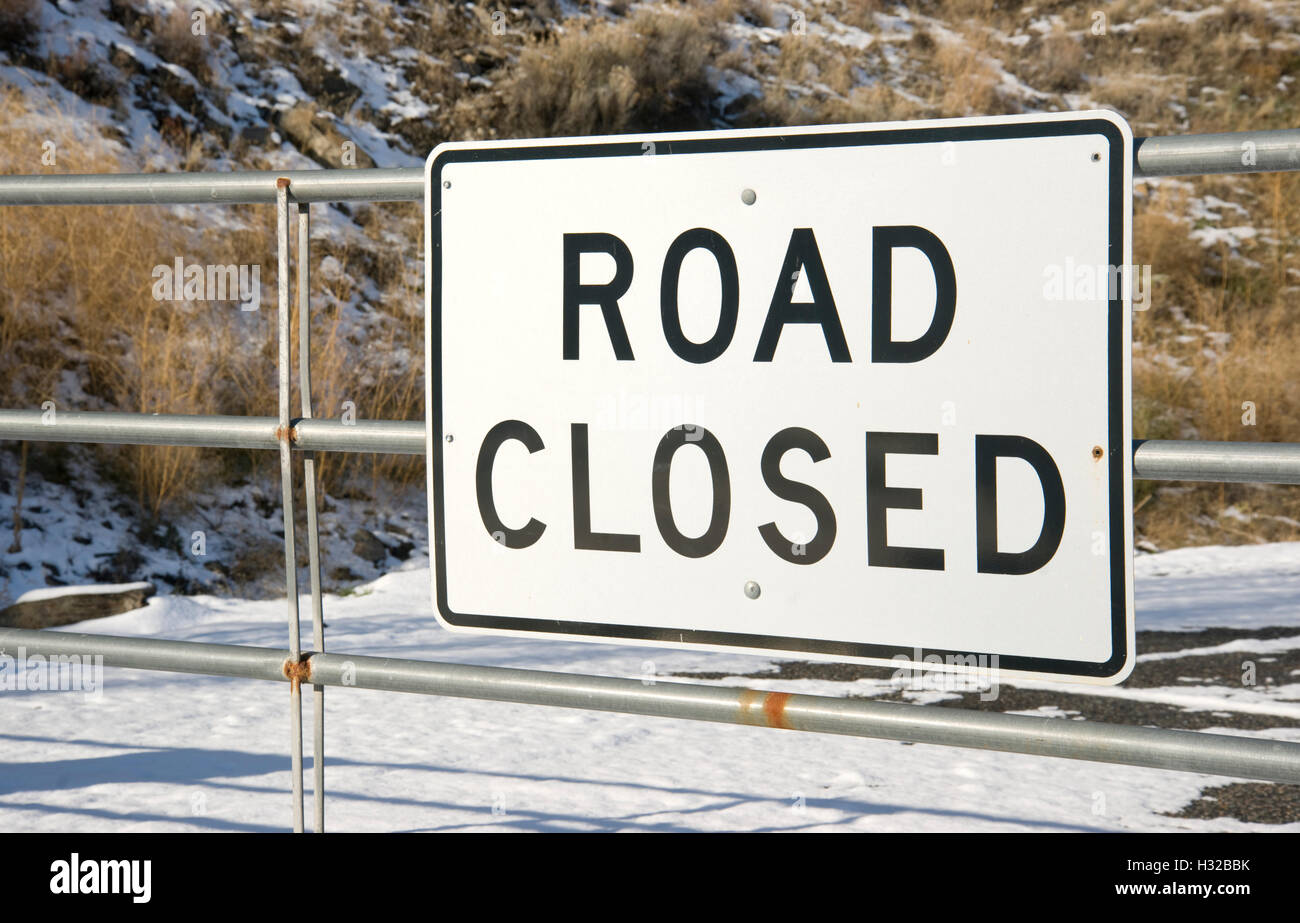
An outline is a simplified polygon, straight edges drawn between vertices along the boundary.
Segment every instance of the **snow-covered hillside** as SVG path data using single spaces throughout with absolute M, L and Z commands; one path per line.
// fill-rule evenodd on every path
M 1014 8 L 974 0 L 911 4 L 825 0 L 625 3 L 602 0 L 547 0 L 511 4 L 209 0 L 181 7 L 166 0 L 10 0 L 0 5 L 0 87 L 4 101 L 0 172 L 42 174 L 83 170 L 230 170 L 416 165 L 443 139 L 873 120 L 1111 106 L 1129 118 L 1137 135 L 1281 127 L 1297 121 L 1293 67 L 1300 10 L 1294 2 L 1112 3 L 1097 11 L 1059 2 Z M 121 227 L 138 250 L 111 286 L 38 279 L 47 265 L 74 261 L 60 217 L 25 209 L 16 225 L 23 260 L 0 258 L 0 284 L 14 304 L 0 307 L 0 342 L 13 343 L 0 371 L 4 406 L 168 412 L 269 413 L 274 377 L 266 318 L 162 317 L 137 330 L 152 283 L 150 267 L 177 258 L 260 263 L 263 306 L 274 302 L 270 210 L 174 208 Z M 1135 321 L 1136 428 L 1138 436 L 1282 440 L 1299 438 L 1300 399 L 1287 361 L 1300 342 L 1294 317 L 1296 197 L 1284 178 L 1231 177 L 1138 183 L 1137 259 L 1154 263 L 1153 307 Z M 44 585 L 149 579 L 165 591 L 276 593 L 278 521 L 273 467 L 228 453 L 172 454 L 161 476 L 144 463 L 157 454 L 33 445 L 25 478 L 16 445 L 0 444 L 0 521 L 13 522 L 19 483 L 24 483 L 20 550 L 0 558 L 0 604 Z M 423 416 L 417 206 L 316 207 L 313 309 L 318 314 L 317 415 L 336 416 L 349 400 L 363 417 Z M 324 536 L 327 586 L 341 590 L 371 578 L 425 548 L 419 466 L 330 460 Z M 1300 534 L 1300 500 L 1291 492 L 1236 485 L 1225 488 L 1139 485 L 1138 536 L 1157 545 L 1290 539 Z M 157 342 L 187 337 L 185 366 L 222 384 L 183 390 L 150 374 Z M 93 249 L 118 213 L 84 213 L 81 234 Z M 196 530 L 207 538 L 206 556 L 190 552 Z

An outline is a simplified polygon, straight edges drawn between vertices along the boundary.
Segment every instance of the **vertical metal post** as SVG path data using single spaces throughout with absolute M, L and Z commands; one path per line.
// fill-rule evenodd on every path
M 299 203 L 295 206 L 298 220 L 297 275 L 299 322 L 299 360 L 301 417 L 309 420 L 312 416 L 309 287 L 309 263 L 310 205 Z M 306 452 L 303 457 L 314 650 L 323 652 L 325 648 L 320 572 L 319 532 L 317 513 L 316 478 L 313 452 Z M 324 833 L 324 685 L 313 683 L 313 777 L 314 831 Z
M 290 656 L 290 663 L 297 664 L 301 660 L 296 559 L 294 538 L 290 406 L 291 373 L 290 330 L 288 201 L 289 178 L 280 177 L 276 181 L 278 261 L 277 268 L 278 298 L 278 384 L 279 410 L 277 434 L 281 463 L 283 517 Z M 300 680 L 293 674 L 290 684 L 292 806 L 294 832 L 303 832 L 303 754 Z

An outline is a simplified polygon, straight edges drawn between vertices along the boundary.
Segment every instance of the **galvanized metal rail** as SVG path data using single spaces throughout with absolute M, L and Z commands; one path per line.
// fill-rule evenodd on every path
M 312 452 L 327 451 L 421 454 L 426 450 L 424 424 L 410 421 L 344 421 L 312 418 L 309 368 L 308 203 L 422 201 L 423 170 L 411 168 L 195 174 L 0 176 L 0 205 L 143 205 L 276 203 L 278 219 L 279 416 L 258 418 L 0 409 L 0 440 L 167 445 L 279 450 L 282 461 L 290 647 L 286 650 L 50 631 L 0 630 L 0 645 L 42 655 L 101 654 L 106 664 L 120 667 L 286 681 L 291 687 L 295 830 L 303 830 L 300 684 L 310 682 L 314 693 L 315 830 L 323 830 L 323 686 L 336 685 L 775 727 L 1136 765 L 1281 782 L 1300 782 L 1300 744 L 1218 735 L 752 690 L 578 675 L 303 651 L 298 638 L 297 576 L 293 558 L 292 453 L 305 453 L 313 620 L 317 646 L 324 647 Z M 1300 129 L 1273 131 L 1137 139 L 1134 154 L 1135 178 L 1300 170 Z M 1300 444 L 1241 443 L 1137 440 L 1133 446 L 1134 477 L 1149 479 L 1300 484 Z M 290 209 L 298 220 L 301 418 L 290 418 L 288 251 Z
M 53 417 L 45 410 L 0 410 L 0 438 L 44 442 L 190 446 L 215 448 L 278 449 L 278 418 L 56 411 Z M 1139 479 L 1243 483 L 1300 484 L 1300 443 L 1264 443 L 1179 440 L 1136 440 L 1133 444 L 1134 476 Z M 360 420 L 348 423 L 333 419 L 302 417 L 290 421 L 290 446 L 301 452 L 368 452 L 382 454 L 422 455 L 426 450 L 425 423 L 413 421 Z
M 339 202 L 421 201 L 423 197 L 423 170 L 419 168 L 383 169 L 363 169 L 260 171 L 217 173 L 34 175 L 0 177 L 0 205 L 228 205 L 276 202 L 276 180 L 288 178 L 295 201 L 302 203 Z
M 354 655 L 303 652 L 307 672 L 302 681 L 322 685 L 467 698 L 766 727 L 1057 757 L 1238 777 L 1284 783 L 1300 782 L 1300 744 L 1271 740 L 894 703 L 693 684 L 612 677 Z M 0 629 L 0 648 L 20 648 L 49 657 L 101 653 L 107 666 L 287 681 L 297 659 L 287 650 L 62 632 Z
M 275 180 L 288 178 L 296 202 L 305 203 L 349 201 L 421 201 L 423 197 L 423 168 L 413 167 L 268 172 L 89 175 L 33 175 L 0 177 L 0 205 L 212 204 L 217 205 L 275 203 Z M 1256 173 L 1300 170 L 1300 128 L 1268 131 L 1137 138 L 1134 149 L 1134 174 L 1135 178 L 1233 173 Z

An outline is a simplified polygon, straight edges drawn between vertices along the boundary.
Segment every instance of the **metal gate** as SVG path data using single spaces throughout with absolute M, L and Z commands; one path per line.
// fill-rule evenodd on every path
M 0 205 L 233 204 L 276 203 L 278 260 L 278 417 L 201 416 L 61 411 L 49 426 L 39 410 L 0 410 L 0 440 L 155 445 L 277 450 L 280 455 L 288 610 L 288 648 L 278 649 L 50 631 L 0 629 L 0 647 L 15 646 L 49 657 L 91 653 L 109 666 L 287 682 L 290 692 L 293 828 L 304 830 L 301 686 L 311 684 L 313 705 L 314 830 L 324 830 L 324 687 L 330 685 L 554 706 L 800 730 L 1134 765 L 1300 784 L 1300 743 L 852 699 L 597 676 L 363 656 L 324 651 L 314 456 L 316 452 L 425 453 L 424 423 L 404 421 L 351 422 L 312 418 L 309 337 L 309 204 L 352 201 L 423 201 L 423 171 L 417 168 L 274 172 L 0 177 Z M 1135 479 L 1300 484 L 1300 444 L 1138 440 L 1132 446 Z M 1300 171 L 1300 130 L 1137 139 L 1134 177 Z M 311 610 L 318 652 L 300 649 L 298 570 L 295 565 L 293 452 L 303 452 Z M 300 323 L 299 414 L 291 412 L 290 235 L 297 228 L 297 290 Z

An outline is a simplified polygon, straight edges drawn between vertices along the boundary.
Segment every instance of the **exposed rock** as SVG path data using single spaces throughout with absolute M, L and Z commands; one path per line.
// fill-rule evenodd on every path
M 315 102 L 339 116 L 349 111 L 362 94 L 360 88 L 347 81 L 340 73 L 319 58 L 313 56 L 296 69 L 296 74 L 303 89 Z
M 335 567 L 328 573 L 328 579 L 336 584 L 340 584 L 353 585 L 362 581 L 363 577 L 355 573 L 349 567 Z
M 365 529 L 357 529 L 352 536 L 354 542 L 353 551 L 357 556 L 371 563 L 377 567 L 381 566 L 387 558 L 389 551 L 387 546 L 371 532 Z
M 93 578 L 107 584 L 119 584 L 128 582 L 143 565 L 145 561 L 144 557 L 134 548 L 128 547 L 103 556 L 107 559 L 89 574 Z
M 408 559 L 414 550 L 415 546 L 413 542 L 402 540 L 397 540 L 390 548 L 390 552 L 398 561 L 404 561 Z
M 278 115 L 278 128 L 302 152 L 325 166 L 339 168 L 351 166 L 368 168 L 374 166 L 374 160 L 354 142 L 341 133 L 329 119 L 319 116 L 316 107 L 311 104 L 301 103 Z M 355 152 L 355 163 L 344 163 L 345 142 L 352 144 Z
M 259 124 L 250 124 L 242 128 L 240 136 L 250 143 L 260 145 L 264 145 L 268 142 L 271 133 L 269 127 Z
M 48 588 L 26 592 L 12 605 L 0 611 L 0 627 L 28 629 L 45 629 L 119 614 L 141 608 L 146 599 L 155 594 L 155 586 L 146 582 L 139 583 Z

